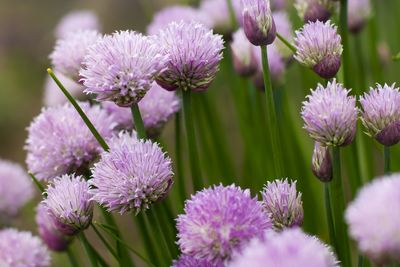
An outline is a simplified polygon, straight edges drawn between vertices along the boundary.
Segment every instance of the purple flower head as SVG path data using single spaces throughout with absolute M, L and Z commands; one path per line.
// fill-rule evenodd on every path
M 94 45 L 90 47 L 87 55 L 84 61 L 85 68 L 80 71 L 83 83 L 87 88 L 84 92 L 89 93 L 96 94 L 99 101 L 114 101 L 117 105 L 124 106 L 130 106 L 140 101 L 150 88 L 154 80 L 164 69 L 169 55 L 160 55 L 160 44 L 156 42 L 154 37 L 147 37 L 135 32 L 129 31 L 121 31 L 103 37 Z
M 277 32 L 287 40 L 292 43 L 293 37 L 293 31 L 291 23 L 287 14 L 285 11 L 275 11 L 277 12 L 273 12 L 274 21 L 276 26 Z M 276 42 L 274 43 L 284 58 L 288 58 L 292 56 L 292 51 L 285 45 L 281 42 Z
M 357 33 L 362 30 L 367 20 L 371 15 L 372 11 L 371 12 L 371 7 L 370 0 L 349 0 L 348 3 L 348 23 L 349 31 L 353 33 Z
M 337 32 L 337 27 L 332 24 L 328 21 L 324 23 L 319 21 L 315 22 L 310 22 L 304 25 L 302 29 L 296 32 L 295 42 L 296 50 L 295 59 L 304 65 L 311 68 L 320 76 L 324 78 L 329 79 L 335 76 L 339 69 L 342 61 L 340 59 L 343 49 L 340 36 Z
M 270 1 L 271 9 L 274 11 L 280 11 L 285 9 L 286 7 L 286 0 L 272 0 Z
M 271 221 L 264 211 L 262 205 L 258 202 L 256 198 L 252 198 L 249 190 L 243 190 L 239 187 L 233 185 L 225 187 L 220 185 L 197 192 L 190 200 L 186 201 L 184 210 L 185 214 L 179 216 L 177 220 L 178 238 L 178 243 L 183 253 L 198 259 L 204 259 L 209 261 L 215 266 L 222 266 L 223 262 L 229 259 L 234 251 L 240 250 L 249 240 L 263 233 L 263 231 L 272 227 Z
M 147 34 L 152 35 L 156 35 L 160 30 L 164 30 L 172 22 L 178 22 L 183 21 L 188 23 L 194 21 L 201 24 L 205 27 L 209 29 L 213 27 L 211 19 L 207 13 L 203 12 L 203 10 L 194 8 L 189 6 L 179 5 L 173 5 L 175 6 L 170 6 L 163 9 L 156 13 L 153 18 L 152 22 L 148 25 L 147 30 Z
M 335 9 L 337 5 L 331 0 L 295 0 L 295 7 L 297 11 L 300 18 L 302 18 L 305 23 L 318 21 L 325 22 L 330 18 Z
M 311 168 L 313 173 L 317 178 L 323 182 L 327 182 L 331 181 L 333 177 L 332 174 L 332 165 L 331 158 L 328 147 L 323 145 L 319 142 L 315 142 L 314 149 L 312 157 L 312 164 Z
M 60 39 L 57 42 L 52 53 L 50 55 L 51 62 L 55 70 L 63 74 L 68 77 L 77 82 L 79 81 L 79 71 L 82 66 L 84 58 L 88 52 L 88 48 L 96 42 L 101 36 L 97 31 L 93 30 L 82 30 L 73 32 L 67 35 L 66 38 Z
M 377 178 L 372 182 L 364 186 L 358 193 L 356 197 L 346 210 L 345 217 L 349 227 L 350 236 L 358 243 L 358 247 L 361 252 L 366 255 L 378 265 L 382 266 L 393 261 L 398 262 L 400 261 L 400 228 L 400 194 L 399 190 L 400 186 L 400 174 Z
M 325 89 L 320 83 L 315 90 L 311 90 L 311 95 L 307 95 L 308 101 L 304 101 L 301 113 L 301 115 L 305 123 L 304 127 L 308 132 L 311 138 L 325 146 L 344 146 L 350 144 L 355 136 L 357 120 L 358 110 L 356 106 L 356 101 L 354 97 L 348 95 L 350 90 L 343 88 L 342 84 L 337 83 L 335 79 L 331 82 L 328 83 Z
M 68 102 L 68 100 L 54 81 L 51 77 L 47 74 L 44 89 L 44 99 L 43 101 L 45 106 L 54 106 Z M 78 98 L 83 98 L 83 93 L 84 87 L 71 79 L 60 73 L 56 72 L 57 77 L 73 97 Z
M 303 222 L 303 209 L 301 197 L 301 193 L 296 191 L 296 181 L 289 182 L 286 178 L 285 180 L 276 180 L 272 182 L 268 182 L 261 193 L 263 199 L 262 204 L 265 210 L 271 217 L 275 229 L 281 230 L 287 227 L 301 226 Z
M 261 53 L 258 51 L 256 52 L 253 45 L 249 42 L 242 28 L 233 33 L 233 39 L 231 44 L 231 48 L 233 60 L 233 64 L 236 72 L 240 75 L 245 77 L 253 75 L 258 69 L 258 62 L 255 54 Z
M 0 159 L 0 223 L 3 219 L 7 222 L 8 217 L 12 217 L 16 215 L 22 206 L 32 199 L 34 192 L 33 184 L 30 178 L 27 174 L 25 170 L 19 165 L 15 163 L 8 161 Z
M 165 55 L 170 56 L 167 66 L 167 70 L 162 73 L 157 79 L 157 83 L 166 90 L 172 91 L 178 89 L 185 90 L 202 91 L 206 90 L 214 79 L 219 68 L 219 63 L 222 58 L 223 40 L 221 35 L 213 34 L 213 31 L 208 29 L 200 24 L 193 22 L 188 23 L 182 21 L 178 23 L 173 22 L 163 30 L 159 32 L 159 41 Z
M 394 145 L 400 141 L 400 93 L 398 88 L 393 84 L 390 86 L 386 84 L 384 85 L 377 84 L 376 88 L 371 88 L 369 92 L 360 97 L 360 102 L 362 106 L 362 115 L 361 119 L 367 130 L 368 135 L 377 139 L 382 144 L 386 146 Z
M 89 189 L 89 184 L 82 176 L 68 175 L 64 175 L 55 178 L 46 190 L 47 198 L 42 201 L 50 216 L 53 221 L 54 225 L 59 231 L 65 235 L 74 235 L 85 229 L 90 225 L 93 215 L 93 209 L 94 205 L 91 199 L 92 195 Z
M 271 231 L 265 231 L 265 239 L 254 238 L 244 250 L 242 254 L 236 254 L 231 262 L 226 267 L 271 267 L 275 266 L 284 267 L 291 267 L 295 266 L 308 267 L 338 267 L 339 265 L 335 256 L 330 247 L 321 242 L 318 238 L 305 234 L 300 228 L 290 228 L 279 233 Z
M 66 236 L 59 231 L 54 224 L 54 220 L 49 213 L 47 208 L 42 202 L 37 206 L 36 213 L 36 222 L 38 226 L 38 231 L 41 238 L 50 250 L 61 252 L 66 250 L 72 240 L 70 237 Z
M 25 231 L 19 231 L 13 228 L 9 228 L 0 231 L 0 262 L 1 266 L 10 267 L 43 267 L 50 266 L 50 254 L 41 240 L 37 237 L 32 235 L 32 233 Z
M 191 256 L 185 255 L 184 254 L 180 256 L 178 260 L 174 260 L 171 267 L 215 267 L 215 265 L 211 264 L 212 263 L 204 259 L 197 259 Z
M 100 31 L 100 25 L 96 14 L 89 10 L 80 10 L 74 11 L 69 13 L 62 18 L 58 24 L 55 31 L 56 38 L 59 39 L 66 38 L 70 33 L 75 32 L 81 30 L 91 30 Z
M 276 36 L 276 32 L 275 23 L 271 13 L 269 0 L 241 0 L 242 4 L 243 12 L 242 10 L 243 28 L 245 33 L 250 42 L 254 45 L 257 46 L 269 45 L 274 41 Z
M 136 214 L 143 210 L 149 209 L 151 204 L 160 201 L 166 197 L 173 183 L 172 179 L 173 175 L 171 159 L 162 151 L 158 144 L 147 141 L 140 140 L 126 132 L 122 132 L 119 136 L 113 137 L 109 142 L 110 148 L 109 152 L 104 152 L 100 161 L 93 167 L 93 178 L 88 182 L 94 187 L 91 191 L 94 199 L 100 204 L 106 207 L 109 212 L 116 211 L 122 214 L 132 211 Z
M 34 173 L 39 180 L 50 180 L 57 176 L 69 173 L 84 171 L 99 155 L 102 149 L 73 106 L 69 104 L 65 104 L 61 106 L 46 108 L 42 109 L 41 114 L 34 119 L 28 129 L 28 136 L 25 147 L 27 151 L 27 157 L 26 162 L 30 171 Z M 112 136 L 114 125 L 113 118 L 98 106 L 91 106 L 87 103 L 80 103 L 80 106 L 102 136 L 105 138 Z

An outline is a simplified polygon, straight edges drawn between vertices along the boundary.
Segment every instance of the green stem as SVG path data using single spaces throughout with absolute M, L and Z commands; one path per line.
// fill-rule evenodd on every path
M 384 173 L 385 175 L 390 174 L 391 170 L 390 163 L 391 158 L 390 155 L 390 147 L 388 146 L 384 146 Z
M 288 48 L 294 53 L 296 53 L 296 47 L 293 45 L 291 43 L 278 33 L 276 33 L 276 37 Z
M 343 57 L 342 55 L 343 63 L 343 64 L 344 86 L 348 88 L 350 85 L 350 76 L 351 72 L 350 67 L 350 56 L 349 51 L 350 53 L 350 48 L 348 40 L 348 13 L 347 15 L 348 10 L 348 6 L 347 1 L 349 0 L 340 0 L 340 32 L 342 40 L 343 50 Z
M 85 249 L 91 263 L 92 267 L 98 267 L 98 259 L 96 254 L 93 249 L 93 248 L 88 241 L 85 236 L 83 232 L 81 232 L 78 236 L 80 241 Z
M 153 247 L 154 240 L 152 238 L 151 234 L 150 229 L 148 229 L 145 221 L 144 214 L 138 214 L 137 216 L 133 216 L 134 221 L 137 223 L 140 237 L 147 253 L 147 255 L 151 260 L 152 263 L 156 266 L 161 266 L 161 264 L 160 257 L 158 256 L 155 243 Z
M 169 222 L 167 221 L 162 220 L 163 216 L 162 218 L 159 213 L 155 211 L 154 207 L 149 210 L 149 221 L 152 222 L 152 229 L 161 240 L 162 245 L 160 245 L 164 247 L 161 249 L 165 252 L 168 252 L 163 256 L 167 256 L 171 261 L 173 258 L 174 252 L 173 243 L 168 242 L 167 237 L 168 235 L 166 227 Z
M 330 244 L 331 242 L 332 246 L 336 248 L 337 246 L 337 244 L 335 232 L 333 219 L 332 214 L 331 199 L 330 195 L 330 191 L 329 187 L 330 183 L 323 183 L 324 185 L 324 197 L 326 215 L 328 224 L 329 234 Z
M 56 76 L 52 70 L 52 69 L 48 68 L 47 71 L 52 78 L 58 86 L 69 101 L 74 107 L 79 114 L 82 119 L 89 129 L 98 142 L 105 151 L 108 151 L 109 149 L 108 145 L 91 122 L 79 105 L 76 101 L 67 90 Z
M 183 90 L 183 111 L 187 138 L 190 164 L 192 177 L 193 186 L 195 191 L 202 189 L 204 185 L 201 175 L 200 169 L 198 152 L 197 148 L 194 125 L 191 107 L 191 90 Z
M 175 116 L 175 145 L 176 161 L 175 159 L 176 167 L 176 174 L 175 176 L 177 180 L 178 188 L 181 202 L 183 203 L 185 201 L 186 197 L 186 191 L 185 178 L 183 175 L 182 154 L 182 148 L 181 137 L 182 139 L 181 130 L 181 114 L 179 111 Z
M 120 257 L 117 254 L 117 253 L 108 242 L 101 234 L 95 226 L 94 224 L 91 224 L 92 228 L 96 234 L 102 242 L 106 247 L 113 257 L 119 262 L 121 261 Z
M 238 24 L 236 18 L 235 11 L 233 7 L 232 0 L 226 0 L 227 2 L 230 18 L 233 30 L 236 30 L 238 28 Z
M 72 250 L 71 246 L 69 246 L 66 252 L 69 260 L 70 261 L 70 265 L 73 267 L 78 267 L 80 266 Z
M 349 240 L 346 225 L 344 221 L 345 199 L 343 190 L 341 172 L 341 168 L 340 147 L 332 147 L 333 171 L 333 179 L 331 183 L 332 189 L 331 202 L 333 210 L 333 217 L 334 221 L 336 238 L 337 242 L 336 251 L 338 255 L 339 259 L 343 264 L 343 266 L 351 266 L 351 262 L 349 250 Z
M 43 194 L 45 193 L 45 190 L 43 186 L 40 182 L 38 179 L 37 181 L 37 179 L 33 173 L 29 172 L 28 173 L 29 175 L 32 179 L 34 183 L 40 192 Z
M 137 134 L 137 135 L 139 139 L 144 139 L 147 137 L 146 132 L 142 118 L 138 104 L 135 104 L 131 106 L 132 117 Z
M 358 260 L 358 267 L 364 267 L 365 263 L 364 265 L 365 262 L 365 259 L 363 255 L 359 255 Z
M 278 178 L 282 176 L 282 169 L 283 163 L 282 165 L 281 149 L 279 137 L 279 132 L 277 119 L 276 115 L 274 99 L 272 86 L 270 78 L 268 61 L 267 46 L 261 46 L 261 51 L 263 70 L 264 81 L 266 101 L 267 115 L 266 113 L 267 118 L 267 122 L 269 127 L 269 132 L 270 138 L 271 150 L 275 171 L 275 177 Z

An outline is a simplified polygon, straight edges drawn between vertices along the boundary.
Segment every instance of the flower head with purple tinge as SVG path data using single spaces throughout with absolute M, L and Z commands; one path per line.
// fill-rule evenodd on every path
M 344 146 L 351 143 L 355 135 L 357 122 L 358 110 L 356 106 L 356 102 L 355 97 L 348 95 L 350 91 L 344 87 L 334 79 L 332 82 L 328 82 L 327 86 L 325 87 L 319 83 L 315 90 L 311 90 L 311 95 L 307 96 L 308 100 L 303 102 L 303 105 L 301 115 L 305 123 L 304 127 L 308 132 L 311 138 L 325 146 Z
M 370 0 L 349 0 L 348 3 L 348 23 L 349 31 L 353 33 L 358 33 L 365 25 L 372 12 Z
M 282 37 L 284 37 L 287 41 L 292 42 L 293 38 L 293 31 L 292 26 L 287 13 L 284 11 L 278 11 L 271 13 L 274 18 L 275 23 L 277 31 Z M 286 58 L 290 57 L 293 53 L 289 48 L 280 41 L 274 43 L 284 58 Z
M 84 92 L 95 94 L 98 101 L 114 101 L 117 105 L 124 106 L 131 106 L 141 100 L 150 88 L 155 78 L 165 70 L 166 65 L 169 55 L 167 54 L 162 55 L 160 49 L 160 43 L 153 37 L 148 37 L 136 32 L 130 31 L 121 31 L 103 37 L 94 45 L 90 47 L 84 61 L 85 68 L 80 71 L 83 83 L 87 88 Z
M 296 181 L 288 182 L 287 178 L 284 180 L 276 180 L 272 182 L 268 182 L 261 193 L 262 195 L 262 204 L 265 210 L 271 217 L 275 229 L 281 230 L 287 227 L 301 226 L 303 222 L 304 213 L 303 212 L 303 204 L 301 198 L 301 193 L 296 191 Z
M 62 73 L 66 76 L 77 82 L 79 81 L 79 72 L 82 66 L 84 58 L 88 52 L 88 48 L 101 38 L 101 35 L 97 31 L 93 30 L 79 30 L 81 31 L 76 31 L 69 34 L 64 38 L 58 40 L 55 46 L 53 51 L 50 55 L 51 62 L 55 70 Z
M 164 54 L 170 56 L 167 66 L 167 70 L 162 73 L 157 79 L 157 83 L 165 89 L 171 91 L 179 89 L 184 90 L 202 91 L 206 90 L 214 79 L 219 69 L 219 64 L 222 58 L 223 40 L 221 35 L 214 34 L 213 31 L 196 22 L 184 22 L 182 21 L 178 23 L 172 22 L 165 29 L 160 31 L 158 37 L 159 44 L 162 48 Z
M 85 229 L 90 225 L 93 215 L 93 211 L 94 203 L 91 199 L 92 195 L 89 189 L 89 184 L 82 176 L 68 175 L 65 175 L 55 178 L 46 190 L 47 197 L 42 202 L 44 206 L 47 210 L 56 228 L 65 235 L 74 235 Z
M 239 28 L 234 34 L 233 32 L 231 47 L 233 62 L 234 67 L 236 72 L 240 75 L 245 76 L 250 76 L 254 74 L 258 69 L 258 63 L 257 59 L 256 54 L 261 53 L 258 51 L 256 52 L 253 45 L 249 42 L 243 30 L 244 29 Z
M 2 220 L 7 221 L 8 217 L 12 217 L 16 215 L 21 208 L 23 206 L 29 201 L 33 198 L 34 191 L 33 184 L 30 178 L 27 174 L 25 170 L 19 165 L 15 163 L 8 161 L 0 159 L 0 224 Z
M 193 7 L 181 5 L 176 5 L 172 6 L 169 6 L 157 12 L 154 16 L 151 23 L 147 26 L 147 34 L 151 35 L 155 35 L 161 30 L 165 29 L 171 22 L 178 22 L 182 21 L 187 22 L 191 22 L 193 21 L 201 24 L 207 28 L 212 28 L 212 23 L 211 19 L 208 14 L 204 12 L 200 9 L 197 9 Z
M 332 174 L 332 163 L 331 158 L 328 147 L 323 145 L 319 142 L 315 142 L 314 149 L 312 157 L 312 164 L 311 168 L 313 173 L 317 178 L 323 182 L 327 182 L 331 181 L 333 177 Z
M 182 254 L 179 258 L 178 260 L 174 260 L 171 267 L 215 267 L 215 265 L 211 264 L 212 263 L 204 259 L 197 259 L 191 256 L 186 255 Z
M 123 132 L 109 140 L 110 150 L 103 153 L 100 161 L 96 163 L 93 169 L 93 178 L 88 182 L 94 187 L 91 191 L 95 200 L 109 211 L 116 211 L 122 214 L 132 211 L 136 214 L 143 210 L 149 209 L 151 204 L 160 201 L 166 197 L 170 190 L 173 183 L 173 175 L 171 159 L 162 150 L 157 144 L 150 141 L 137 140 L 137 137 L 126 132 Z
M 271 13 L 269 0 L 242 0 L 242 12 L 243 28 L 246 35 L 249 40 L 253 45 L 258 46 L 269 45 L 275 40 L 276 34 L 275 22 Z
M 271 9 L 274 11 L 279 11 L 284 10 L 286 6 L 286 1 L 288 0 L 272 0 L 270 1 Z
M 296 32 L 295 42 L 296 50 L 295 59 L 304 65 L 313 69 L 320 76 L 327 79 L 334 77 L 340 68 L 341 63 L 341 59 L 340 59 L 343 49 L 340 36 L 337 32 L 337 27 L 332 24 L 328 21 L 324 23 L 319 21 L 315 22 L 310 22 L 304 25 L 303 28 Z
M 100 145 L 81 118 L 75 109 L 71 104 L 65 104 L 61 106 L 51 107 L 42 109 L 41 114 L 36 117 L 30 125 L 28 129 L 28 136 L 25 147 L 27 154 L 26 162 L 30 171 L 35 174 L 39 180 L 50 180 L 57 176 L 78 171 L 82 172 L 96 159 L 102 150 Z M 112 135 L 115 124 L 112 117 L 98 106 L 91 106 L 87 103 L 78 103 L 103 138 L 107 138 Z
M 321 21 L 323 22 L 327 21 L 335 10 L 337 5 L 335 1 L 329 0 L 296 0 L 294 5 L 300 18 L 306 23 L 311 22 Z
M 369 92 L 360 97 L 360 102 L 362 106 L 362 114 L 361 119 L 364 126 L 366 127 L 368 135 L 375 138 L 384 145 L 389 146 L 396 144 L 400 141 L 400 93 L 398 88 L 393 84 L 390 86 L 386 84 L 383 85 L 377 84 L 375 88 L 371 88 Z
M 234 251 L 240 251 L 250 239 L 263 233 L 265 229 L 270 229 L 272 225 L 270 218 L 263 210 L 262 204 L 258 202 L 256 198 L 252 198 L 249 190 L 243 190 L 235 185 L 225 186 L 219 185 L 198 192 L 186 201 L 184 210 L 185 214 L 179 215 L 177 220 L 178 238 L 178 244 L 182 252 L 197 259 L 204 259 L 209 261 L 215 266 L 221 266 L 225 260 L 229 260 Z
M 154 81 L 152 87 L 144 97 L 138 104 L 147 133 L 151 136 L 155 136 L 159 134 L 162 128 L 167 122 L 180 108 L 180 99 L 174 92 L 170 92 L 163 89 L 156 83 Z M 133 128 L 132 114 L 129 108 L 120 107 L 110 102 L 104 102 L 103 107 L 111 114 L 112 114 L 118 124 L 117 128 L 128 130 Z
M 100 31 L 100 24 L 96 14 L 89 10 L 76 10 L 78 11 L 73 11 L 64 16 L 60 21 L 57 26 L 55 32 L 56 38 L 59 39 L 65 38 L 68 35 L 73 32 L 81 30 L 91 30 Z
M 41 240 L 37 237 L 32 235 L 32 233 L 25 231 L 19 231 L 12 228 L 0 230 L 0 264 L 4 263 L 6 265 L 0 265 L 7 267 L 41 267 L 50 266 L 50 254 Z
M 62 92 L 58 86 L 51 77 L 52 76 L 47 75 L 44 87 L 44 99 L 43 101 L 45 106 L 54 106 L 68 102 L 68 100 Z M 74 98 L 80 98 L 78 99 L 84 98 L 83 90 L 84 92 L 84 87 L 80 84 L 67 77 L 61 73 L 55 72 L 56 76 Z
M 36 223 L 38 227 L 38 232 L 41 238 L 50 250 L 61 252 L 66 250 L 72 240 L 71 238 L 61 233 L 56 227 L 53 219 L 49 213 L 47 207 L 46 208 L 42 202 L 37 206 L 36 213 Z
M 277 267 L 291 267 L 295 266 L 304 267 L 338 267 L 339 265 L 335 255 L 332 251 L 332 249 L 323 243 L 316 237 L 307 235 L 298 228 L 294 228 L 290 229 L 286 229 L 279 233 L 271 231 L 266 231 L 264 239 L 254 238 L 241 254 L 236 254 L 231 262 L 227 264 L 227 267 Z
M 349 227 L 350 236 L 357 242 L 359 250 L 366 255 L 378 265 L 383 265 L 388 264 L 393 261 L 398 263 L 400 259 L 400 226 L 400 194 L 399 190 L 400 186 L 400 174 L 394 174 L 394 175 L 377 178 L 372 182 L 364 186 L 358 193 L 356 197 L 346 210 L 345 217 Z

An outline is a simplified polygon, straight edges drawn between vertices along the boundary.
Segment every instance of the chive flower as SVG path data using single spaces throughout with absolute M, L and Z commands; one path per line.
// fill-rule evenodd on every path
M 331 0 L 296 0 L 294 5 L 300 18 L 306 23 L 319 21 L 324 22 L 328 21 L 328 20 L 334 12 L 337 5 Z
M 361 31 L 364 27 L 371 14 L 372 13 L 370 0 L 348 0 L 348 25 L 349 31 L 353 33 L 357 33 Z
M 171 267 L 213 267 L 216 266 L 212 264 L 208 261 L 203 259 L 197 259 L 191 256 L 185 255 L 184 254 L 180 256 L 178 260 L 174 260 Z
M 328 147 L 323 145 L 319 142 L 315 142 L 314 149 L 312 157 L 312 163 L 311 168 L 313 173 L 317 178 L 323 182 L 327 182 L 331 181 L 333 177 L 332 168 L 332 163 L 331 158 Z
M 253 75 L 258 69 L 258 64 L 256 56 L 260 51 L 254 51 L 253 46 L 248 40 L 242 28 L 240 28 L 233 34 L 232 38 L 231 47 L 233 62 L 234 67 L 236 72 L 240 75 L 245 77 Z
M 55 35 L 57 39 L 61 39 L 65 38 L 70 34 L 77 31 L 87 30 L 91 30 L 100 31 L 100 24 L 98 18 L 95 13 L 89 10 L 77 10 L 69 13 L 64 16 L 59 22 L 55 30 Z

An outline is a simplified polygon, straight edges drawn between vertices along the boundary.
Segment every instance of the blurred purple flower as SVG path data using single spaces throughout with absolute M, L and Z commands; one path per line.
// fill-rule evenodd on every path
M 326 22 L 331 16 L 335 10 L 337 6 L 336 1 L 328 0 L 296 0 L 294 5 L 300 18 L 306 23 L 319 21 Z
M 260 53 L 258 50 L 257 52 L 252 48 L 254 47 L 248 40 L 243 30 L 244 29 L 239 28 L 235 33 L 234 32 L 232 37 L 231 48 L 233 63 L 235 70 L 239 75 L 244 76 L 250 76 L 254 74 L 258 69 L 258 61 L 256 55 Z
M 348 0 L 348 23 L 349 31 L 353 33 L 357 33 L 362 30 L 371 14 L 372 13 L 370 0 Z
M 268 63 L 270 75 L 272 80 L 276 81 L 280 80 L 284 73 L 286 67 L 284 59 L 278 50 L 276 45 L 275 44 L 267 46 L 268 59 Z M 259 46 L 253 46 L 254 54 L 256 55 L 258 70 L 256 74 L 253 79 L 256 85 L 260 90 L 264 90 L 264 80 L 262 62 L 261 52 Z
M 77 10 L 69 13 L 64 16 L 59 22 L 56 28 L 55 33 L 57 39 L 61 39 L 64 38 L 71 33 L 76 31 L 83 30 L 91 30 L 100 31 L 100 26 L 99 21 L 95 13 L 89 10 Z

